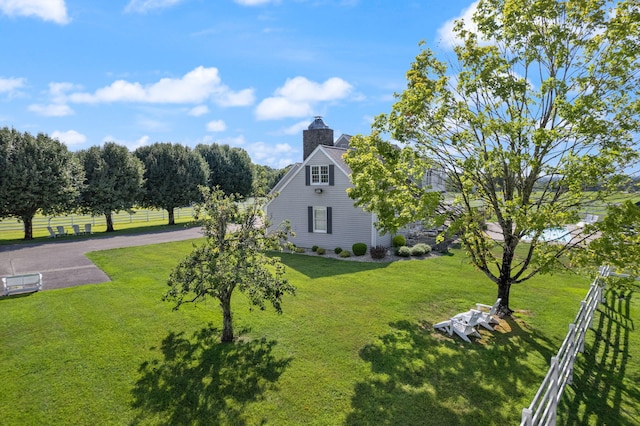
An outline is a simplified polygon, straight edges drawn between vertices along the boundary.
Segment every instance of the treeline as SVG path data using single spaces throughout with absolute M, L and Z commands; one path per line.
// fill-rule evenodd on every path
M 4 127 L 0 131 L 0 218 L 15 217 L 24 223 L 24 240 L 32 239 L 32 221 L 37 212 L 47 216 L 77 213 L 106 216 L 107 232 L 114 231 L 112 214 L 138 207 L 163 209 L 168 211 L 168 225 L 174 224 L 173 208 L 184 207 L 202 200 L 198 186 L 220 187 L 226 194 L 237 194 L 241 197 L 258 196 L 269 191 L 286 171 L 254 164 L 245 150 L 226 145 L 200 144 L 193 149 L 179 144 L 159 143 L 141 147 L 131 152 L 124 146 L 111 142 L 73 153 L 65 145 L 45 134 L 32 135 Z

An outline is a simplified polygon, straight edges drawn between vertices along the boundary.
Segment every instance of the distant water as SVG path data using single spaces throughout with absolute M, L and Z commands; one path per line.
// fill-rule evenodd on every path
M 558 227 L 554 228 L 549 228 L 544 230 L 540 236 L 540 240 L 547 242 L 553 242 L 565 244 L 570 242 L 572 238 L 570 231 L 565 227 Z M 522 238 L 525 241 L 531 241 L 532 235 L 528 235 Z

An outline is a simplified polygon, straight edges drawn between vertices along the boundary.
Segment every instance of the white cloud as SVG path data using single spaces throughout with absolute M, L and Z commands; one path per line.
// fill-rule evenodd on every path
M 214 120 L 207 123 L 206 127 L 207 131 L 212 132 L 221 132 L 226 130 L 226 125 L 224 121 L 222 120 Z
M 189 115 L 197 117 L 207 114 L 209 111 L 208 107 L 205 105 L 199 105 L 197 106 L 192 108 L 188 113 Z
M 256 117 L 261 120 L 267 120 L 284 118 L 289 117 L 301 117 L 313 115 L 313 110 L 310 104 L 305 102 L 295 102 L 282 97 L 275 97 L 265 99 L 256 107 Z
M 52 138 L 57 139 L 67 145 L 77 145 L 86 142 L 86 136 L 74 130 L 70 130 L 63 132 L 55 130 L 51 135 Z
M 67 24 L 70 20 L 67 14 L 66 6 L 64 0 L 0 0 L 0 11 L 9 16 L 35 16 L 46 21 L 51 21 L 60 24 Z
M 269 145 L 263 142 L 256 142 L 244 147 L 250 156 L 255 163 L 268 165 L 275 168 L 282 168 L 297 161 L 293 159 L 295 154 L 299 151 L 290 145 L 285 143 L 273 145 Z
M 145 13 L 155 9 L 161 9 L 170 7 L 178 4 L 184 0 L 131 0 L 126 6 L 124 11 L 127 13 Z
M 298 135 L 302 134 L 303 130 L 306 130 L 310 124 L 308 118 L 307 120 L 301 121 L 297 123 L 282 130 L 282 134 L 289 135 Z
M 69 101 L 77 103 L 101 103 L 124 102 L 153 103 L 201 103 L 209 99 L 222 106 L 244 106 L 252 104 L 254 100 L 253 89 L 246 89 L 235 93 L 222 83 L 216 67 L 207 68 L 200 66 L 189 72 L 180 78 L 164 78 L 152 84 L 144 85 L 138 82 L 131 82 L 124 80 L 117 80 L 110 85 L 99 89 L 93 93 L 77 92 L 68 95 Z
M 110 135 L 103 137 L 103 143 L 110 142 L 114 142 L 120 145 L 126 146 L 130 151 L 134 151 L 138 148 L 142 146 L 148 145 L 150 139 L 149 136 L 145 135 L 134 141 L 129 141 L 121 140 L 117 139 Z
M 276 119 L 288 117 L 300 117 L 312 115 L 315 103 L 344 99 L 352 92 L 353 88 L 349 83 L 340 78 L 334 77 L 327 80 L 323 83 L 319 83 L 308 80 L 304 77 L 299 76 L 287 80 L 283 86 L 277 89 L 274 93 L 275 96 L 264 99 L 256 108 L 256 115 L 258 119 L 263 120 Z
M 28 110 L 37 114 L 45 116 L 55 117 L 59 117 L 66 116 L 74 114 L 74 112 L 68 105 L 64 104 L 54 104 L 43 105 L 39 104 L 33 104 L 28 107 Z
M 451 48 L 457 45 L 461 44 L 461 40 L 457 38 L 453 31 L 455 25 L 455 21 L 463 20 L 466 28 L 474 32 L 477 32 L 477 27 L 472 20 L 472 16 L 476 11 L 478 5 L 478 1 L 475 1 L 465 9 L 461 13 L 459 16 L 445 22 L 437 31 L 439 38 L 443 46 L 446 47 Z
M 17 89 L 22 88 L 25 84 L 25 78 L 0 78 L 0 93 L 6 93 L 13 94 Z

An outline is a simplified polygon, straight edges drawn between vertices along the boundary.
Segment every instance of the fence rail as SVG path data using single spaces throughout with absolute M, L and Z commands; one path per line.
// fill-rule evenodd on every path
M 599 304 L 603 302 L 604 283 L 603 278 L 610 275 L 610 267 L 600 267 L 599 274 L 591 285 L 585 298 L 581 303 L 578 313 L 574 322 L 569 325 L 569 331 L 558 352 L 557 356 L 552 357 L 549 370 L 529 407 L 522 410 L 521 426 L 552 426 L 556 424 L 557 406 L 560 401 L 565 386 L 572 383 L 573 369 L 577 354 L 584 351 L 584 343 L 586 332 L 590 327 L 595 313 Z
M 33 220 L 33 231 L 40 230 L 46 230 L 49 225 L 53 227 L 61 225 L 64 226 L 81 225 L 89 223 L 93 226 L 106 226 L 106 220 L 104 215 L 96 216 L 76 214 L 71 215 L 46 217 L 44 216 L 36 216 Z M 136 210 L 131 213 L 126 212 L 114 213 L 112 217 L 114 225 L 126 223 L 145 222 L 149 222 L 161 220 L 168 220 L 168 212 L 165 210 Z M 15 219 L 5 219 L 0 222 L 0 231 L 20 231 L 24 229 L 23 223 Z M 176 221 L 186 217 L 193 218 L 193 207 L 174 208 L 174 214 Z

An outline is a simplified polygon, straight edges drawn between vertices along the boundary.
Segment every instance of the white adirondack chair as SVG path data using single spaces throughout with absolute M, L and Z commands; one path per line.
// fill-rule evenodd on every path
M 451 336 L 455 333 L 465 341 L 470 343 L 471 341 L 468 336 L 481 337 L 475 327 L 483 312 L 476 310 L 471 310 L 471 315 L 466 319 L 453 317 L 446 321 L 441 322 L 434 325 L 435 329 L 446 332 Z
M 499 297 L 493 305 L 489 305 L 478 303 L 476 303 L 476 309 L 482 311 L 483 318 L 487 323 L 492 324 L 499 324 L 499 321 L 495 317 L 501 301 Z

